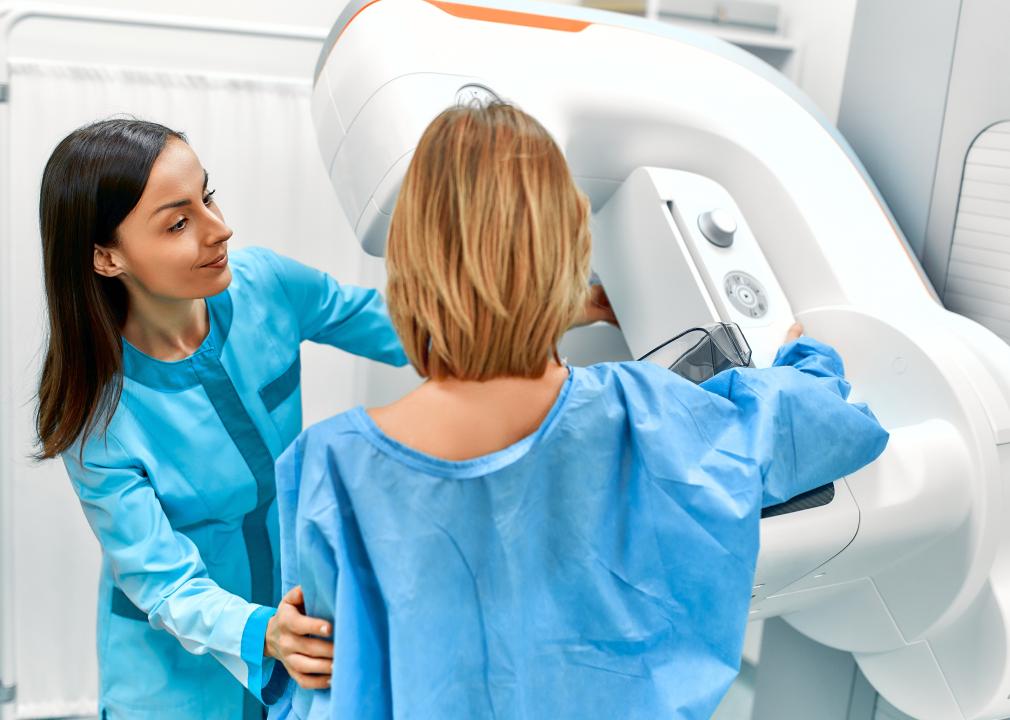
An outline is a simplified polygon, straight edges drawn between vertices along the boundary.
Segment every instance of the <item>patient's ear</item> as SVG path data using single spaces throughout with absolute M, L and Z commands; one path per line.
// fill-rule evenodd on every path
M 126 271 L 126 266 L 118 252 L 114 249 L 101 246 L 96 244 L 94 247 L 93 265 L 95 273 L 105 277 L 116 277 L 122 274 Z

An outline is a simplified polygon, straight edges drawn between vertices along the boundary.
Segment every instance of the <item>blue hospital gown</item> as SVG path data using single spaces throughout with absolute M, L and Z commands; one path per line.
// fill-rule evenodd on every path
M 281 457 L 277 464 L 284 588 L 303 584 L 307 612 L 334 621 L 335 660 L 330 691 L 307 691 L 293 686 L 271 711 L 270 718 L 348 720 L 388 718 L 606 720 L 708 719 L 738 671 L 758 549 L 760 509 L 831 481 L 868 464 L 882 452 L 889 437 L 864 405 L 849 404 L 840 357 L 822 343 L 804 338 L 781 349 L 773 369 L 731 369 L 697 386 L 653 364 L 631 362 L 572 368 L 555 404 L 536 433 L 500 451 L 467 461 L 447 461 L 413 450 L 384 435 L 360 406 L 309 428 Z
M 74 488 L 103 552 L 98 604 L 99 708 L 101 720 L 241 720 L 263 717 L 263 703 L 276 700 L 288 679 L 282 664 L 263 657 L 265 629 L 280 597 L 274 460 L 302 429 L 299 347 L 303 339 L 323 343 L 388 363 L 403 365 L 407 361 L 378 292 L 339 284 L 328 275 L 261 248 L 231 253 L 232 281 L 228 290 L 207 300 L 211 330 L 192 357 L 167 363 L 147 356 L 124 341 L 124 382 L 121 400 L 108 429 L 62 455 Z

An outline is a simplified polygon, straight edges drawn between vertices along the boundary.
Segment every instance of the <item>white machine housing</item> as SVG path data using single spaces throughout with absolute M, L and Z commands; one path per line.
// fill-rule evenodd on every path
M 802 502 L 763 522 L 751 614 L 755 618 L 780 616 L 811 639 L 853 653 L 864 675 L 891 704 L 922 720 L 993 719 L 1010 716 L 1010 542 L 1004 495 L 1010 464 L 1010 348 L 982 326 L 943 309 L 864 170 L 846 143 L 794 85 L 756 59 L 723 42 L 658 23 L 576 7 L 517 1 L 364 0 L 350 3 L 334 28 L 317 65 L 313 112 L 320 148 L 340 201 L 366 252 L 381 254 L 401 181 L 422 131 L 441 110 L 454 103 L 498 97 L 515 103 L 540 120 L 557 141 L 593 207 L 594 265 L 613 303 L 630 352 L 638 358 L 681 330 L 719 320 L 739 322 L 760 365 L 768 365 L 788 326 L 798 318 L 809 334 L 836 346 L 845 358 L 855 400 L 867 401 L 893 436 L 883 456 L 868 468 L 836 482 L 829 501 Z M 728 247 L 709 241 L 713 210 L 723 231 L 736 227 Z

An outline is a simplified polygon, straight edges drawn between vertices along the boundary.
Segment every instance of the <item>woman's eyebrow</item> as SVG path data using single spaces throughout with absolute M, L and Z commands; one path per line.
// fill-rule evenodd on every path
M 152 218 L 159 213 L 165 210 L 186 206 L 191 204 L 190 199 L 183 199 L 164 204 L 151 213 Z
M 165 210 L 186 206 L 191 204 L 190 199 L 183 199 L 164 204 L 151 213 L 152 218 L 159 213 Z M 203 190 L 205 191 L 208 185 L 209 179 L 209 173 L 204 169 L 204 175 Z

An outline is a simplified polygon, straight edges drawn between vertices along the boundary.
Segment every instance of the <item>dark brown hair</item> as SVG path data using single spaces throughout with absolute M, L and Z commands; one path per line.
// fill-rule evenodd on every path
M 118 278 L 105 278 L 94 271 L 94 246 L 108 247 L 117 245 L 117 228 L 137 204 L 145 188 L 152 166 L 170 137 L 185 141 L 184 135 L 156 123 L 129 118 L 103 120 L 75 130 L 59 143 L 47 162 L 42 179 L 39 210 L 49 330 L 46 353 L 39 384 L 36 423 L 39 447 L 36 459 L 52 458 L 68 449 L 80 438 L 83 442 L 101 424 L 103 433 L 114 414 L 122 391 L 122 329 L 128 306 L 126 288 Z

